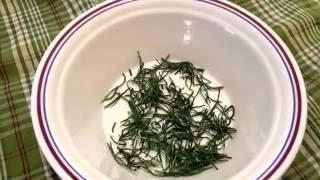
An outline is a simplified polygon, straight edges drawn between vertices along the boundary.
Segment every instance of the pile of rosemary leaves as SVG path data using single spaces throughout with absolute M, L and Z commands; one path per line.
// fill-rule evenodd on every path
M 140 55 L 138 51 L 140 65 L 137 74 L 133 77 L 131 69 L 129 70 L 130 80 L 123 73 L 123 82 L 110 91 L 104 98 L 105 108 L 108 108 L 114 105 L 120 100 L 126 101 L 129 107 L 128 118 L 121 121 L 120 125 L 121 133 L 117 136 L 112 135 L 108 146 L 113 156 L 117 163 L 131 170 L 135 171 L 141 168 L 156 176 L 186 176 L 196 174 L 213 167 L 217 168 L 216 163 L 225 161 L 232 158 L 222 152 L 225 146 L 225 142 L 237 131 L 230 126 L 234 116 L 235 112 L 234 106 L 224 106 L 220 99 L 220 92 L 223 86 L 212 86 L 210 81 L 203 76 L 204 69 L 197 68 L 191 62 L 171 62 L 168 57 L 157 60 L 157 64 L 150 68 L 145 67 Z M 185 83 L 185 87 L 179 87 L 173 79 L 173 76 L 179 76 Z M 112 129 L 113 134 L 116 123 L 114 123 Z M 196 104 L 202 100 L 203 104 Z M 211 97 L 213 93 L 216 97 Z

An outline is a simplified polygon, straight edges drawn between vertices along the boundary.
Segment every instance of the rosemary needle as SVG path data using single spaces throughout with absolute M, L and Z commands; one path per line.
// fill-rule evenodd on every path
M 103 100 L 107 104 L 104 108 L 109 108 L 121 100 L 128 102 L 129 110 L 128 117 L 120 122 L 121 133 L 116 141 L 112 135 L 108 147 L 116 162 L 122 166 L 134 171 L 142 169 L 155 176 L 185 176 L 194 175 L 211 168 L 217 169 L 217 163 L 223 162 L 232 158 L 222 152 L 225 146 L 225 142 L 236 132 L 236 128 L 230 127 L 235 115 L 235 109 L 233 105 L 229 106 L 224 105 L 220 99 L 220 94 L 223 88 L 222 86 L 212 86 L 210 81 L 203 75 L 205 70 L 195 67 L 191 62 L 173 62 L 169 61 L 170 55 L 164 58 L 157 59 L 157 64 L 150 68 L 145 68 L 140 53 L 138 51 L 139 69 L 135 76 L 129 68 L 129 74 L 132 78 L 127 80 L 127 77 L 123 74 L 123 82 L 108 93 Z M 185 83 L 185 87 L 179 87 L 171 77 L 178 75 Z M 205 104 L 195 104 L 195 99 L 200 99 L 204 100 Z M 126 83 L 126 89 L 120 93 L 120 88 Z M 216 92 L 217 96 L 212 98 L 212 92 Z M 112 127 L 112 133 L 114 133 L 116 122 Z

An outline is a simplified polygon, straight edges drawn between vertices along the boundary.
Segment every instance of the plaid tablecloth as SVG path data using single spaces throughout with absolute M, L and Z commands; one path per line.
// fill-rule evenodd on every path
M 38 64 L 42 56 L 49 44 L 64 26 L 80 14 L 101 1 L 102 0 L 0 0 L 0 7 L 0 180 L 13 179 L 54 179 L 58 178 L 41 153 L 34 134 L 30 114 L 30 97 L 33 78 Z M 303 142 L 298 154 L 288 171 L 284 174 L 283 179 L 320 179 L 320 0 L 231 0 L 235 3 L 245 8 L 259 17 L 277 32 L 292 51 L 303 73 L 308 95 L 308 122 Z

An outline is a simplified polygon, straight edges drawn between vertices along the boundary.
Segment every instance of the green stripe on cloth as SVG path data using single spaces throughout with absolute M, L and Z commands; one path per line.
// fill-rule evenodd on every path
M 73 19 L 103 0 L 29 0 L 25 1 L 17 0 L 1 0 L 0 5 L 0 179 L 54 179 L 58 178 L 41 153 L 36 141 L 32 126 L 30 114 L 30 96 L 33 77 L 39 62 L 46 49 L 57 34 Z M 294 161 L 287 172 L 283 175 L 283 179 L 320 179 L 320 26 L 320 2 L 316 0 L 231 0 L 254 14 L 269 25 L 286 43 L 295 57 L 303 74 L 306 85 L 308 97 L 308 123 L 302 145 Z

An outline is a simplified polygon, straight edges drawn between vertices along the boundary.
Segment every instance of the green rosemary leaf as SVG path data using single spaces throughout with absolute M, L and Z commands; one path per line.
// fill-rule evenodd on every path
M 230 127 L 235 115 L 235 109 L 233 105 L 226 107 L 220 99 L 220 94 L 224 86 L 211 86 L 212 82 L 203 75 L 205 70 L 194 66 L 192 63 L 186 61 L 182 62 L 173 62 L 169 61 L 170 55 L 164 58 L 156 59 L 157 64 L 150 68 L 144 67 L 140 52 L 138 51 L 139 68 L 137 73 L 133 78 L 131 69 L 129 69 L 129 73 L 132 78 L 127 80 L 123 73 L 124 81 L 109 92 L 102 101 L 106 103 L 105 108 L 109 108 L 121 100 L 127 102 L 129 109 L 128 117 L 120 122 L 120 126 L 121 132 L 117 141 L 110 136 L 111 141 L 108 145 L 110 151 L 117 163 L 124 166 L 130 170 L 135 171 L 141 168 L 155 176 L 173 176 L 173 177 L 194 175 L 211 168 L 217 169 L 217 163 L 224 162 L 232 158 L 223 153 L 226 141 L 232 139 L 232 135 L 236 132 L 235 128 Z M 172 78 L 173 74 L 175 76 L 180 75 L 180 79 L 184 80 L 185 87 L 179 87 Z M 118 89 L 126 83 L 127 89 L 120 93 Z M 202 99 L 206 104 L 195 104 L 196 99 Z M 211 97 L 211 92 L 217 92 L 217 97 Z M 118 148 L 116 153 L 112 148 L 112 143 Z M 115 122 L 112 127 L 113 134 L 116 123 Z

